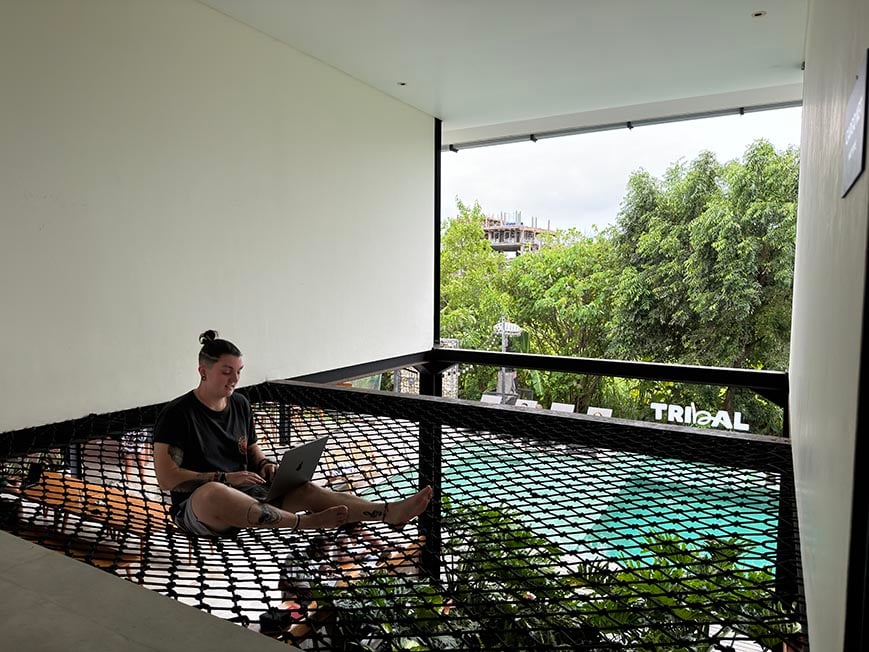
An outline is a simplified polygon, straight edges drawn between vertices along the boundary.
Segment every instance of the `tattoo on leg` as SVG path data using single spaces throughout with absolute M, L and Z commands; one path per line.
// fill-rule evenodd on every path
M 369 517 L 373 519 L 379 519 L 385 521 L 387 513 L 388 515 L 389 503 L 384 501 L 383 506 L 383 510 L 374 509 L 367 511 L 363 511 L 363 515 Z
M 279 523 L 281 518 L 279 511 L 270 505 L 262 503 L 252 503 L 248 510 L 247 521 L 252 525 L 267 526 Z

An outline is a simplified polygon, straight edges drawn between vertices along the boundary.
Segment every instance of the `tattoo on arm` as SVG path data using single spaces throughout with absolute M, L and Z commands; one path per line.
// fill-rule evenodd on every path
M 177 446 L 171 445 L 168 448 L 169 455 L 174 462 L 180 467 L 182 463 L 183 459 L 183 450 Z
M 281 518 L 279 511 L 271 505 L 257 502 L 250 505 L 247 514 L 247 520 L 251 525 L 258 526 L 269 526 L 274 525 L 280 522 Z
M 373 518 L 379 518 L 385 514 L 382 510 L 375 509 L 368 511 L 363 511 L 363 515 Z
M 174 492 L 185 493 L 191 493 L 200 486 L 201 486 L 209 482 L 213 479 L 214 475 L 213 473 L 199 473 L 195 478 L 183 481 L 170 490 Z

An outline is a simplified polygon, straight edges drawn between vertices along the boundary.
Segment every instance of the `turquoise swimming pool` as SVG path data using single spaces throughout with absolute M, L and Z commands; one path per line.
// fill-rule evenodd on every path
M 739 538 L 749 544 L 741 562 L 750 567 L 768 566 L 775 553 L 778 497 L 778 479 L 755 472 L 605 450 L 581 450 L 560 446 L 530 445 L 508 440 L 464 438 L 459 433 L 445 439 L 443 450 L 443 491 L 456 504 L 478 503 L 506 505 L 524 514 L 530 528 L 559 546 L 569 554 L 583 558 L 643 557 L 641 546 L 646 536 L 663 532 L 674 534 L 691 543 L 711 538 Z M 374 493 L 387 500 L 406 494 L 416 487 L 416 470 L 409 470 L 372 489 Z

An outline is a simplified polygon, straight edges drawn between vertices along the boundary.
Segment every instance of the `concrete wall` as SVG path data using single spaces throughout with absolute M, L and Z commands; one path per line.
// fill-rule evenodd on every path
M 790 375 L 792 428 L 811 648 L 823 652 L 843 650 L 843 637 L 854 459 L 865 269 L 867 226 L 869 219 L 869 171 L 865 173 L 846 198 L 840 199 L 845 108 L 861 61 L 869 47 L 869 4 L 863 0 L 812 1 L 806 51 L 800 186 Z
M 246 353 L 243 383 L 248 384 L 427 349 L 432 343 L 433 233 L 433 119 L 193 0 L 4 0 L 0 5 L 0 326 L 4 371 L 0 385 L 0 431 L 166 400 L 194 386 L 198 333 L 214 327 Z

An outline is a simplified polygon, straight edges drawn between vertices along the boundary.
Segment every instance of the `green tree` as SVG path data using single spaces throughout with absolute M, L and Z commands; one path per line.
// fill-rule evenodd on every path
M 685 258 L 689 251 L 690 227 L 692 221 L 701 215 L 707 203 L 721 191 L 716 182 L 721 169 L 711 153 L 705 152 L 688 167 L 678 162 L 669 169 L 663 182 L 655 181 L 645 170 L 632 175 L 617 223 L 615 243 L 621 275 L 615 299 L 615 317 L 612 335 L 612 350 L 621 357 L 666 362 L 683 362 L 688 352 L 685 341 L 692 327 L 685 270 Z
M 674 363 L 743 368 L 786 369 L 788 357 L 799 156 L 795 148 L 779 153 L 763 139 L 750 145 L 741 161 L 720 165 L 708 151 L 689 164 L 676 163 L 659 182 L 642 170 L 631 177 L 616 227 L 615 246 L 622 273 L 615 296 L 610 353 L 616 357 Z M 726 389 L 720 397 L 725 410 L 741 409 L 755 428 L 764 431 L 777 429 L 778 411 L 749 392 Z M 675 400 L 705 402 L 718 399 L 716 388 L 691 388 L 657 384 L 658 395 L 669 391 Z
M 720 165 L 711 153 L 705 152 L 689 165 L 675 164 L 660 183 L 643 171 L 632 176 L 617 224 L 616 246 L 622 271 L 615 308 L 613 350 L 627 357 L 668 362 L 748 368 L 783 368 L 787 365 L 799 157 L 793 148 L 780 154 L 766 141 L 758 141 L 748 148 L 743 161 Z
M 494 343 L 493 327 L 501 318 L 506 299 L 499 289 L 506 264 L 504 256 L 493 250 L 486 239 L 483 228 L 485 217 L 477 202 L 470 208 L 457 199 L 458 214 L 443 225 L 441 239 L 441 276 L 440 280 L 441 302 L 441 336 L 458 339 L 463 348 L 490 350 Z M 465 370 L 461 375 L 461 393 L 463 397 L 475 399 L 489 387 L 494 386 L 496 369 L 478 367 Z
M 505 274 L 503 291 L 508 298 L 508 315 L 523 328 L 527 336 L 516 342 L 517 348 L 524 352 L 552 355 L 599 358 L 604 356 L 608 347 L 608 325 L 611 314 L 612 290 L 618 275 L 609 232 L 585 235 L 575 230 L 555 232 L 538 251 L 524 254 L 512 261 Z M 526 374 L 538 398 L 548 403 L 554 400 L 574 402 L 585 408 L 598 395 L 607 381 L 601 377 L 547 372 L 531 372 Z

